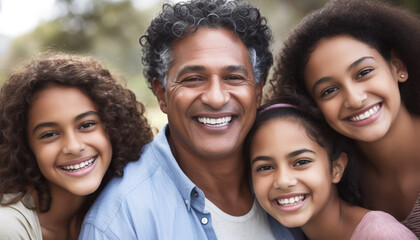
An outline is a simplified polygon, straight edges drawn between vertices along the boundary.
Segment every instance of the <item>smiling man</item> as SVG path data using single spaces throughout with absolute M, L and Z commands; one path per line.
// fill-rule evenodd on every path
M 269 48 L 271 32 L 258 9 L 243 2 L 216 0 L 194 0 L 190 2 L 181 2 L 174 5 L 165 4 L 161 13 L 152 22 L 146 33 L 139 39 L 143 49 L 144 73 L 157 98 L 160 108 L 168 116 L 168 123 L 145 150 L 140 160 L 126 167 L 124 178 L 112 180 L 85 219 L 81 239 L 291 239 L 301 237 L 300 231 L 290 230 L 282 226 L 267 215 L 255 200 L 251 189 L 245 160 L 242 155 L 242 146 L 246 135 L 252 125 L 262 97 L 262 89 L 273 60 Z

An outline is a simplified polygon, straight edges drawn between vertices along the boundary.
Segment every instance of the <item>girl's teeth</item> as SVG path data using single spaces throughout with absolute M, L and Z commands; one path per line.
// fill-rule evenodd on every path
M 304 199 L 305 198 L 304 195 L 300 195 L 298 196 L 293 197 L 289 198 L 285 198 L 279 199 L 277 201 L 278 205 L 285 206 L 291 206 L 302 202 Z
M 62 170 L 69 171 L 76 171 L 87 167 L 93 164 L 93 163 L 95 159 L 93 158 L 89 160 L 81 163 L 79 164 L 70 165 L 61 167 Z
M 380 105 L 378 104 L 373 107 L 365 112 L 359 115 L 349 118 L 349 120 L 353 122 L 360 121 L 366 119 L 370 117 L 374 114 L 380 109 Z

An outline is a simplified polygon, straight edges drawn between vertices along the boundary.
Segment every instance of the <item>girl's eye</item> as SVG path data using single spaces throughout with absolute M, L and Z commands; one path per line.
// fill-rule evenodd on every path
M 299 160 L 295 162 L 293 166 L 304 166 L 312 162 L 310 161 L 312 160 L 306 159 L 299 159 Z
M 339 89 L 336 87 L 331 87 L 333 88 L 328 88 L 321 93 L 321 97 L 323 97 L 327 96 L 332 93 L 336 91 L 337 90 Z
M 56 132 L 54 132 L 50 131 L 52 132 L 47 132 L 42 134 L 40 137 L 40 139 L 44 139 L 54 137 L 58 135 Z
M 357 79 L 358 79 L 366 75 L 367 74 L 368 74 L 374 70 L 372 69 L 365 69 L 361 71 L 360 71 L 356 78 Z
M 94 122 L 84 122 L 86 123 L 82 123 L 80 126 L 80 129 L 85 129 L 90 128 L 96 125 L 98 123 Z
M 271 170 L 273 169 L 273 167 L 268 165 L 262 165 L 264 166 L 260 166 L 256 168 L 256 172 L 259 172 Z

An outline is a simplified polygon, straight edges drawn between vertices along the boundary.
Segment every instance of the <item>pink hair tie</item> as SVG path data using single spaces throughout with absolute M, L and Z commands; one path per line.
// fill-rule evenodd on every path
M 273 104 L 266 107 L 260 110 L 258 114 L 262 114 L 262 113 L 272 109 L 279 108 L 293 108 L 298 109 L 297 106 L 291 104 L 283 103 L 276 103 L 278 104 Z

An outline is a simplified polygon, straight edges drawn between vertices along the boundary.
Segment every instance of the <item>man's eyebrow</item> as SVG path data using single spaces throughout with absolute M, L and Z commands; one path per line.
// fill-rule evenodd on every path
M 248 77 L 248 72 L 244 66 L 240 65 L 228 65 L 230 66 L 226 66 L 224 69 L 228 71 L 235 72 L 240 72 L 244 74 Z
M 200 65 L 189 65 L 187 66 L 186 66 L 182 68 L 181 69 L 178 73 L 176 77 L 178 78 L 178 77 L 191 72 L 201 72 L 205 70 L 205 67 Z
M 178 77 L 191 72 L 201 72 L 205 71 L 205 67 L 201 65 L 190 65 L 184 67 L 178 72 L 177 77 Z M 225 72 L 226 71 L 235 72 L 240 72 L 244 74 L 248 77 L 249 76 L 248 72 L 244 66 L 240 65 L 231 65 L 224 67 Z

